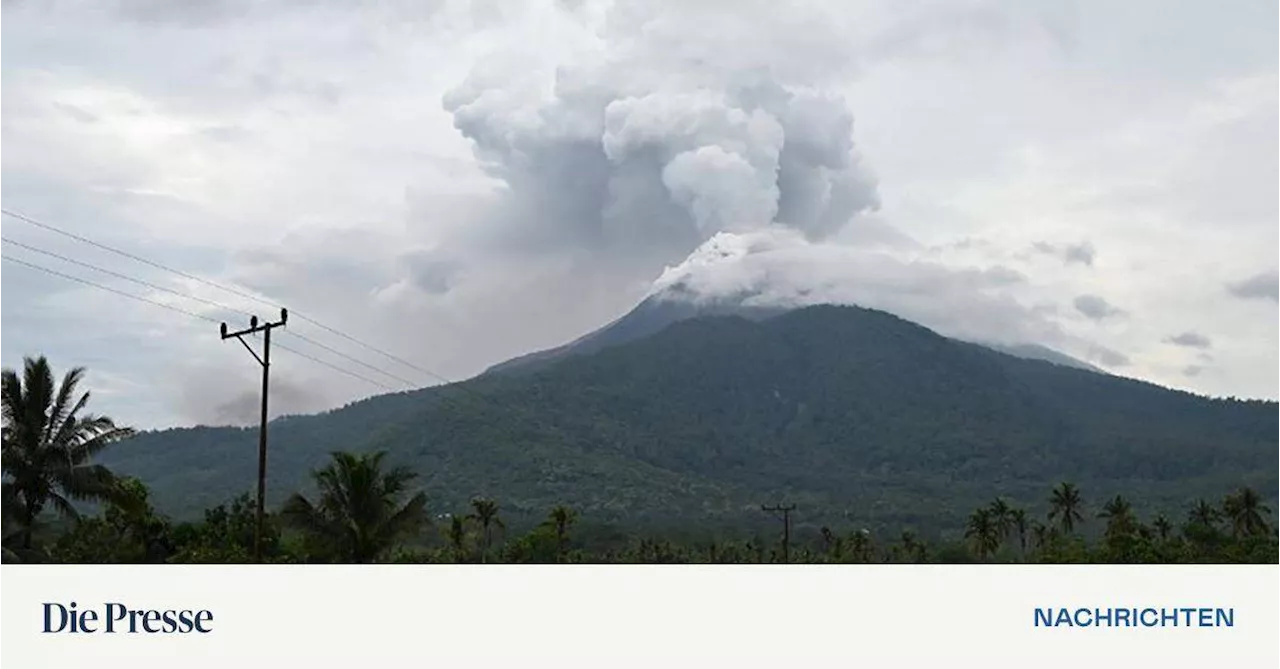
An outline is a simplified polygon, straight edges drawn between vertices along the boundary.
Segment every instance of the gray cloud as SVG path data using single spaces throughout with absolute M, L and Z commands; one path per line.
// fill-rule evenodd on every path
M 1166 338 L 1165 342 L 1184 347 L 1199 349 L 1207 349 L 1211 347 L 1211 341 L 1209 337 L 1195 332 L 1188 331 Z
M 1037 252 L 1059 258 L 1067 265 L 1076 263 L 1092 267 L 1096 252 L 1093 244 L 1087 241 L 1078 243 L 1056 244 L 1041 241 L 1033 244 L 1032 249 Z
M 437 295 L 446 293 L 457 284 L 464 269 L 463 264 L 438 250 L 423 250 L 402 257 L 408 267 L 408 272 L 414 286 L 428 294 Z
M 1080 313 L 1090 319 L 1097 321 L 1116 316 L 1125 315 L 1125 311 L 1112 305 L 1100 296 L 1089 294 L 1084 294 L 1076 297 L 1073 302 L 1075 309 Z
M 1227 289 L 1230 294 L 1242 299 L 1262 299 L 1269 300 L 1274 302 L 1280 300 L 1280 275 L 1274 270 L 1270 270 L 1227 285 Z
M 1188 365 L 1182 369 L 1182 374 L 1187 377 L 1192 378 L 1199 376 L 1204 368 L 1199 365 Z
M 1100 345 L 1094 344 L 1088 349 L 1087 356 L 1090 361 L 1111 368 L 1129 366 L 1131 361 L 1128 356 L 1116 351 Z

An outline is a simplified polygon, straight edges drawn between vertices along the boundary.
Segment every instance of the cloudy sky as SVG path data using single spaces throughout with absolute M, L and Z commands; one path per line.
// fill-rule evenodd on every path
M 286 304 L 295 315 L 277 342 L 382 384 L 348 376 L 282 349 L 273 356 L 273 412 L 316 411 L 374 393 L 471 375 L 498 361 L 579 336 L 677 281 L 702 296 L 745 292 L 761 303 L 851 302 L 894 311 L 954 337 L 1046 345 L 1121 374 L 1214 396 L 1277 397 L 1277 5 L 1269 0 L 1214 3 L 1023 1 L 616 1 L 386 0 L 378 3 L 118 0 L 4 1 L 2 26 L 2 196 L 5 209 L 227 287 L 239 294 L 121 257 L 6 215 L 4 255 L 235 325 L 247 318 L 209 303 L 270 316 L 270 304 Z M 217 325 L 4 261 L 2 362 L 9 368 L 40 351 L 58 367 L 86 365 L 95 409 L 139 427 L 252 421 L 256 411 L 258 367 L 238 344 L 218 340 Z M 40 252 L 51 252 L 159 286 L 142 286 Z

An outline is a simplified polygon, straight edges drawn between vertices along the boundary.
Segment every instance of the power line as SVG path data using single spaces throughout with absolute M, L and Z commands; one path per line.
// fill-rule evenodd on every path
M 386 358 L 392 359 L 402 365 L 429 376 L 438 381 L 446 382 L 444 384 L 452 384 L 453 380 L 447 377 L 441 376 L 430 370 L 420 367 L 405 359 L 378 349 L 369 344 L 364 343 L 350 335 L 345 334 L 324 324 L 310 319 L 300 313 L 293 313 L 301 320 L 309 322 L 322 330 L 326 330 L 328 333 L 337 335 L 344 339 L 368 349 Z
M 17 219 L 40 228 L 127 258 L 230 293 L 276 309 L 282 308 L 279 304 L 225 285 L 202 278 L 85 237 L 7 209 L 0 209 L 0 213 Z M 371 351 L 445 383 L 453 383 L 450 379 L 419 366 L 300 313 L 293 312 L 293 316 L 297 318 L 361 346 Z
M 15 263 L 28 268 L 138 301 L 170 310 L 192 318 L 214 323 L 221 323 L 218 319 L 186 310 L 175 306 L 116 289 L 81 278 L 28 262 L 8 255 L 0 255 L 3 260 Z M 298 356 L 336 371 L 380 387 L 387 390 L 395 390 L 384 384 L 362 375 L 332 364 L 281 344 L 276 344 L 277 347 Z
M 137 284 L 177 296 L 197 301 L 228 311 L 253 316 L 248 312 L 207 299 L 177 291 L 84 262 L 14 240 L 6 237 L 0 237 L 0 241 L 14 245 L 27 250 L 83 267 Z
M 321 359 L 314 357 L 282 344 L 276 343 L 275 346 L 280 349 L 286 351 L 315 363 L 322 365 L 336 371 L 364 381 L 389 391 L 396 390 L 385 384 L 358 373 L 339 367 Z
M 239 313 L 248 316 L 254 316 L 251 313 L 210 300 L 145 281 L 71 258 L 5 237 L 0 237 L 1 241 L 35 252 L 153 289 L 177 296 L 198 301 L 227 311 Z M 417 387 L 415 383 L 355 358 L 315 340 L 300 334 L 289 332 L 295 337 L 383 375 L 397 380 L 411 387 Z
M 300 334 L 286 330 L 285 333 L 357 364 L 401 382 L 412 388 L 417 387 L 418 384 L 386 371 L 346 354 L 318 341 Z
M 278 309 L 280 307 L 256 296 L 237 290 L 167 266 L 65 230 L 6 209 L 0 209 L 0 213 L 13 217 L 35 226 L 95 247 L 130 259 L 204 284 Z
M 0 255 L 3 260 L 13 262 L 23 266 L 65 279 L 110 292 L 125 297 L 168 309 L 194 318 L 216 323 L 221 322 L 216 319 L 189 311 L 164 303 L 122 291 L 77 277 L 59 272 L 45 267 L 33 264 L 8 255 Z

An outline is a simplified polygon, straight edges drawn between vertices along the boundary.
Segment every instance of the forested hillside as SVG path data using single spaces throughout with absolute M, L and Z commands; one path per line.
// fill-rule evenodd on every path
M 486 376 L 451 386 L 375 398 L 318 416 L 286 418 L 271 424 L 269 504 L 308 486 L 308 473 L 335 451 L 387 450 L 389 461 L 412 467 L 432 509 L 460 508 L 476 495 L 500 498 L 507 517 L 535 519 L 556 504 L 569 504 L 593 521 L 614 524 L 709 527 L 759 523 L 761 503 L 797 503 L 800 524 L 850 524 L 928 532 L 963 526 L 965 515 L 998 493 L 1034 509 L 1044 504 L 1044 491 L 1067 479 L 1103 497 L 1120 492 L 1144 499 L 1153 510 L 1180 510 L 1194 499 L 1249 485 L 1273 502 L 1277 488 L 1277 406 L 1274 402 L 1212 400 L 1144 383 L 1011 356 L 946 338 L 886 313 L 851 307 L 811 307 L 760 321 L 721 316 L 682 321 L 646 338 L 559 361 L 531 374 Z M 102 461 L 120 474 L 138 476 L 152 491 L 157 508 L 183 518 L 251 490 L 256 466 L 256 429 L 194 428 L 142 434 L 107 450 Z

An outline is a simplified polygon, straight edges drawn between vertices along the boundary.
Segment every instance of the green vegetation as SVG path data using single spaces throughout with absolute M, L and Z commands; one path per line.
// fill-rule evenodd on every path
M 321 491 L 319 500 L 314 504 L 299 493 L 289 497 L 281 511 L 282 521 L 298 530 L 305 540 L 308 553 L 340 562 L 369 563 L 385 556 L 400 540 L 413 534 L 426 522 L 426 497 L 420 491 L 401 504 L 400 498 L 416 474 L 401 466 L 382 472 L 383 452 L 357 455 L 336 451 L 331 463 L 313 474 Z
M 121 504 L 136 498 L 131 495 L 117 496 L 121 489 L 109 469 L 88 461 L 110 444 L 132 434 L 132 430 L 116 427 L 110 419 L 82 413 L 89 399 L 88 391 L 76 398 L 77 387 L 84 373 L 83 368 L 71 369 L 57 386 L 52 371 L 44 357 L 26 359 L 22 379 L 12 370 L 4 370 L 0 378 L 0 404 L 3 414 L 3 504 L 7 529 L 11 518 L 15 529 L 13 550 L 18 554 L 32 550 L 38 518 L 47 507 L 72 520 L 80 515 L 71 500 L 105 500 L 117 497 Z
M 758 505 L 783 501 L 800 505 L 808 530 L 856 521 L 879 535 L 911 531 L 961 540 L 971 512 L 998 492 L 1037 515 L 1048 511 L 1043 491 L 1067 480 L 1099 495 L 1123 494 L 1171 517 L 1189 500 L 1242 486 L 1257 490 L 1274 507 L 1280 466 L 1276 402 L 1208 399 L 1132 380 L 1018 358 L 947 338 L 882 312 L 842 307 L 814 307 L 759 321 L 728 317 L 702 318 L 675 323 L 658 334 L 514 375 L 489 375 L 454 385 L 378 397 L 321 415 L 280 419 L 272 423 L 268 505 L 277 506 L 295 491 L 315 489 L 308 472 L 325 464 L 331 450 L 385 451 L 387 462 L 416 470 L 438 509 L 464 509 L 476 493 L 501 499 L 503 520 L 516 532 L 536 525 L 553 505 L 567 504 L 595 523 L 667 533 L 695 527 L 749 533 L 765 529 Z M 206 427 L 141 434 L 107 450 L 101 462 L 148 483 L 158 508 L 186 521 L 248 489 L 255 476 L 256 429 Z M 1058 514 L 1054 524 L 1069 531 L 1080 520 Z
M 823 306 L 755 322 L 737 318 L 696 319 L 675 324 L 654 336 L 516 375 L 490 375 L 461 384 L 375 398 L 321 415 L 273 421 L 264 559 L 285 562 L 779 562 L 932 562 L 1276 562 L 1277 406 L 1274 402 L 1207 399 L 1135 381 L 1013 357 L 948 339 L 884 313 Z M 82 372 L 74 369 L 58 389 L 44 359 L 26 360 L 25 376 L 4 372 L 4 560 L 33 562 L 245 562 L 253 552 L 254 504 L 238 493 L 254 479 L 253 430 L 198 428 L 135 435 L 103 418 L 83 414 L 88 394 L 73 402 Z M 782 547 L 780 523 L 759 508 L 779 502 L 796 505 L 789 546 Z

